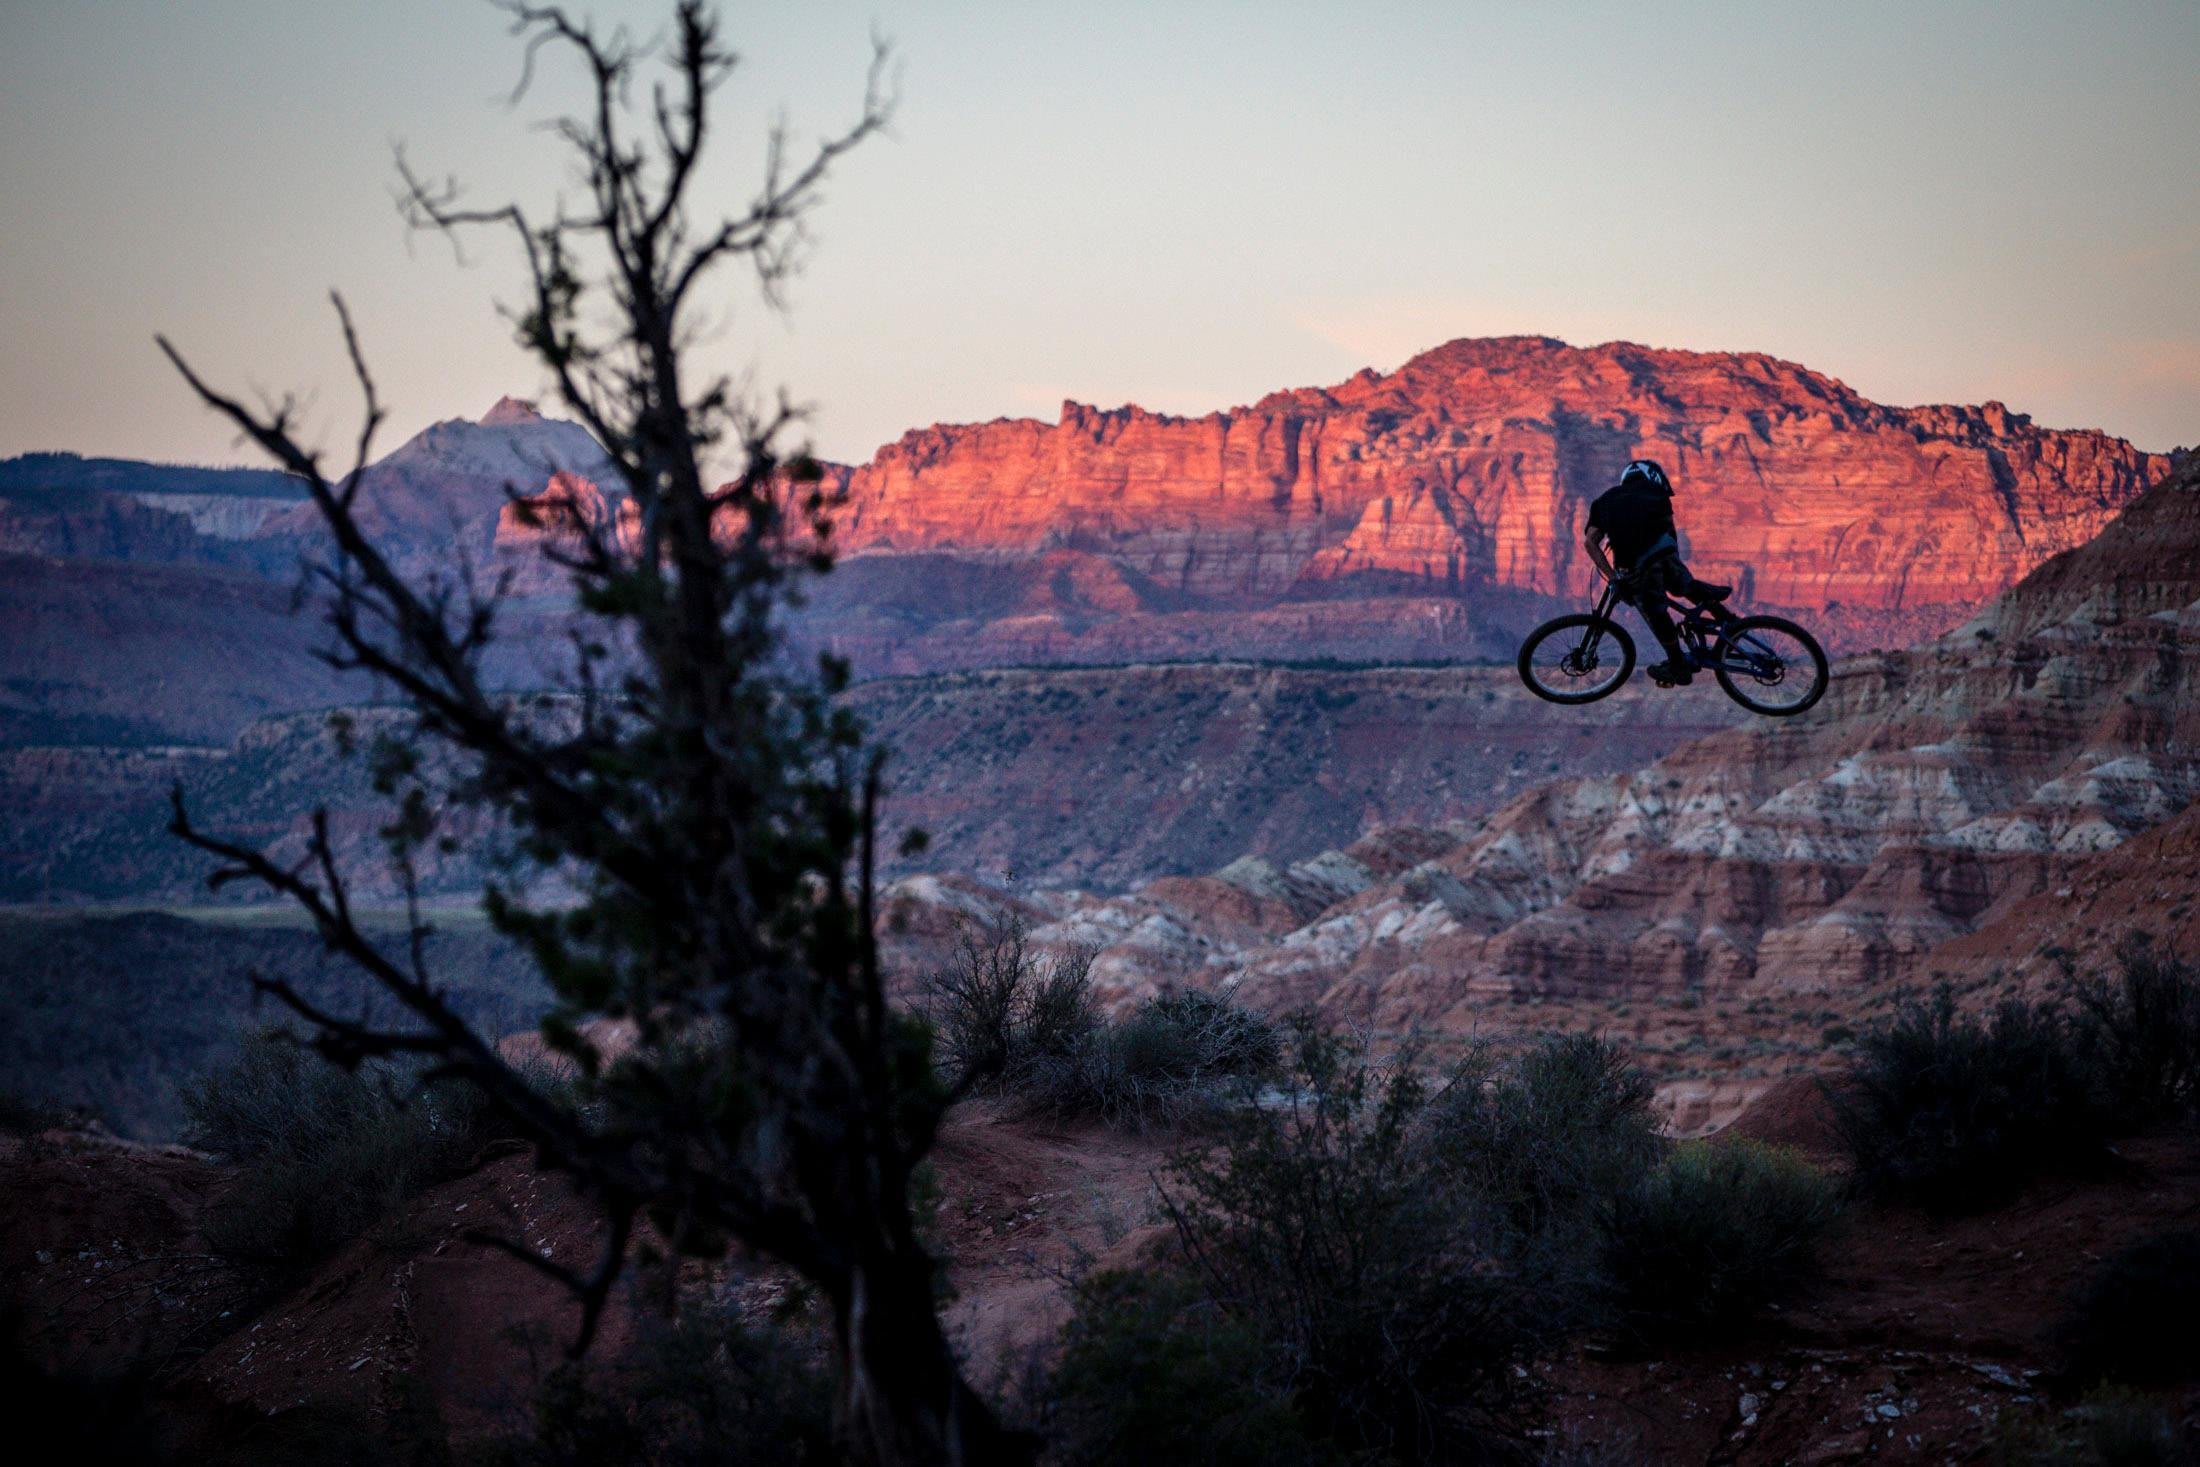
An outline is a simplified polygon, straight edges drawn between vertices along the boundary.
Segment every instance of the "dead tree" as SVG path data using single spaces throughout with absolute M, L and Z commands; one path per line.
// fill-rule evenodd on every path
M 759 190 L 736 216 L 702 222 L 692 200 L 716 91 L 737 64 L 704 0 L 679 0 L 668 39 L 650 46 L 532 3 L 508 6 L 527 53 L 521 91 L 545 50 L 579 61 L 592 83 L 588 107 L 555 127 L 585 179 L 585 204 L 538 217 L 517 205 L 477 209 L 399 163 L 405 211 L 423 229 L 503 231 L 526 265 L 529 295 L 511 317 L 568 410 L 595 433 L 638 511 L 622 525 L 569 525 L 554 548 L 588 620 L 557 695 L 503 693 L 488 682 L 482 660 L 497 634 L 498 595 L 475 584 L 403 574 L 362 529 L 355 502 L 384 411 L 342 299 L 336 314 L 365 405 L 348 472 L 333 474 L 298 440 L 292 403 L 255 408 L 208 385 L 163 337 L 159 344 L 195 392 L 311 491 L 329 547 L 313 571 L 326 600 L 330 662 L 375 676 L 408 708 L 410 735 L 377 750 L 377 776 L 399 799 L 386 835 L 413 912 L 410 943 L 378 944 L 357 919 L 323 811 L 313 813 L 307 858 L 295 866 L 194 825 L 178 792 L 173 831 L 221 860 L 213 882 L 251 881 L 302 906 L 326 941 L 396 1001 L 400 1022 L 366 1022 L 319 1007 L 279 979 L 253 980 L 307 1023 L 317 1049 L 340 1064 L 400 1056 L 480 1086 L 540 1154 L 600 1205 L 609 1223 L 601 1259 L 584 1270 L 510 1250 L 571 1286 L 583 1305 L 578 1352 L 590 1340 L 641 1220 L 678 1250 L 707 1256 L 736 1242 L 797 1269 L 830 1305 L 839 1372 L 839 1425 L 858 1460 L 900 1464 L 1028 1460 L 1032 1443 L 1005 1431 L 963 1379 L 935 1314 L 935 1271 L 911 1216 L 911 1180 L 958 1088 L 937 1078 L 927 1027 L 888 1005 L 873 937 L 873 857 L 882 757 L 833 696 L 847 669 L 825 658 L 814 676 L 788 672 L 776 622 L 804 576 L 830 568 L 831 508 L 813 463 L 783 446 L 796 413 L 753 406 L 727 379 L 687 380 L 705 292 L 740 265 L 771 295 L 795 265 L 805 218 L 833 161 L 881 127 L 890 111 L 879 52 L 854 126 L 799 156 L 775 133 Z M 454 1012 L 424 959 L 415 856 L 442 839 L 457 809 L 493 816 L 512 858 L 483 891 L 489 918 L 533 956 L 558 1000 L 543 1033 L 579 1069 L 584 1104 L 543 1094 Z M 632 1027 L 631 1051 L 609 1056 L 596 1042 L 606 1018 Z M 551 871 L 579 900 L 542 899 L 530 878 Z M 730 482 L 713 482 L 714 454 L 734 469 Z

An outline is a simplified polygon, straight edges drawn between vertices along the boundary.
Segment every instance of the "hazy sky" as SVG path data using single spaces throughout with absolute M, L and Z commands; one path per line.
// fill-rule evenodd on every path
M 735 204 L 774 106 L 812 135 L 854 114 L 873 26 L 897 43 L 904 100 L 892 134 L 854 155 L 831 186 L 812 261 L 781 317 L 734 291 L 712 352 L 815 404 L 819 448 L 857 460 L 912 425 L 1056 411 L 1062 398 L 1200 412 L 1400 360 L 1454 336 L 1521 332 L 1778 353 L 1892 403 L 2002 399 L 2051 426 L 2099 426 L 2159 450 L 2200 436 L 2200 3 L 1636 4 L 786 4 L 727 7 L 749 67 L 735 85 L 714 189 Z M 334 433 L 352 406 L 323 292 L 340 286 L 354 303 L 400 435 L 541 385 L 492 309 L 514 278 L 487 240 L 465 267 L 433 241 L 408 238 L 391 202 L 391 143 L 493 195 L 547 202 L 565 177 L 550 141 L 530 126 L 575 98 L 553 73 L 516 110 L 503 105 L 519 59 L 498 15 L 464 0 L 0 0 L 0 455 L 37 447 L 216 462 L 248 456 L 169 376 L 150 339 L 166 330 L 220 380 L 315 392 L 317 420 Z M 593 10 L 653 28 L 663 4 L 604 2 Z

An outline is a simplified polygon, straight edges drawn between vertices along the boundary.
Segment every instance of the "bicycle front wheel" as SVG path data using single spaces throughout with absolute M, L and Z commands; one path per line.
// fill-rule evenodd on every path
M 1802 713 L 1819 702 L 1829 682 L 1828 658 L 1810 633 L 1796 624 L 1779 617 L 1761 616 L 1741 619 L 1724 627 L 1716 649 L 1713 670 L 1722 688 L 1736 703 L 1763 716 L 1786 717 Z
M 1624 683 L 1633 670 L 1637 653 L 1629 634 L 1613 620 L 1591 613 L 1575 613 L 1546 622 L 1531 633 L 1520 650 L 1517 663 L 1520 676 L 1532 692 L 1550 702 L 1572 705 L 1585 704 L 1609 695 Z

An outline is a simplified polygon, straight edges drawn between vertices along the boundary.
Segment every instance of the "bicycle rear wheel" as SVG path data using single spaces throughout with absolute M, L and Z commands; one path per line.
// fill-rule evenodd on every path
M 1741 706 L 1765 716 L 1784 717 L 1798 715 L 1816 704 L 1828 688 L 1829 670 L 1826 655 L 1809 632 L 1793 622 L 1775 616 L 1746 617 L 1723 627 L 1712 670 L 1725 693 Z
M 1522 680 L 1537 696 L 1556 703 L 1578 706 L 1605 697 L 1622 685 L 1631 673 L 1637 656 L 1630 635 L 1613 620 L 1591 613 L 1576 613 L 1549 621 L 1532 631 L 1520 650 L 1517 665 Z

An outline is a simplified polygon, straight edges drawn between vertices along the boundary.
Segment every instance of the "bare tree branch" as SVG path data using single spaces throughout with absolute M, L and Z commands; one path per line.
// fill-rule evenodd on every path
M 291 403 L 252 408 L 209 385 L 165 337 L 159 346 L 198 397 L 304 483 L 330 541 L 310 580 L 325 597 L 331 665 L 372 675 L 409 710 L 405 747 L 437 752 L 390 766 L 399 810 L 382 832 L 405 910 L 404 939 L 385 948 L 363 928 L 325 812 L 315 812 L 296 862 L 196 828 L 177 792 L 171 829 L 216 860 L 215 883 L 249 881 L 305 910 L 323 941 L 399 1005 L 403 1023 L 343 1017 L 275 978 L 255 985 L 313 1029 L 315 1047 L 343 1064 L 403 1054 L 479 1086 L 547 1163 L 566 1172 L 606 1213 L 605 1253 L 588 1272 L 528 1255 L 582 1302 L 579 1350 L 595 1337 L 641 1212 L 678 1248 L 715 1248 L 727 1235 L 804 1273 L 830 1305 L 842 1378 L 842 1428 L 851 1453 L 876 1462 L 1028 1461 L 1033 1443 L 1004 1432 L 961 1376 L 933 1309 L 933 1270 L 910 1213 L 910 1178 L 959 1090 L 938 1080 L 920 1023 L 888 1003 L 872 925 L 882 757 L 833 696 L 843 677 L 828 661 L 817 679 L 790 677 L 780 657 L 779 620 L 809 573 L 830 567 L 832 500 L 792 435 L 801 417 L 787 399 L 751 403 L 723 373 L 689 381 L 700 301 L 722 263 L 746 261 L 766 301 L 777 302 L 831 168 L 891 117 L 886 47 L 876 43 L 856 121 L 799 154 L 783 124 L 771 132 L 758 190 L 735 216 L 698 227 L 690 210 L 713 129 L 712 98 L 739 65 L 704 0 L 679 0 L 663 47 L 593 28 L 557 5 L 504 4 L 523 47 L 515 100 L 528 94 L 549 51 L 581 63 L 589 105 L 554 125 L 577 165 L 585 197 L 571 208 L 476 207 L 397 156 L 400 207 L 413 226 L 453 242 L 478 228 L 512 241 L 525 271 L 524 299 L 508 312 L 521 341 L 618 470 L 626 503 L 593 520 L 576 502 L 513 500 L 577 593 L 570 674 L 551 701 L 499 692 L 484 673 L 506 577 L 487 587 L 464 558 L 455 575 L 412 579 L 376 544 L 359 515 L 384 410 L 347 306 L 334 304 L 363 409 L 348 471 L 332 480 L 296 435 Z M 489 920 L 538 962 L 558 1001 L 543 1040 L 577 1067 L 575 1098 L 547 1095 L 454 1011 L 433 979 L 416 853 L 462 805 L 489 815 L 529 871 L 570 884 L 573 902 L 532 901 L 525 876 L 483 887 Z M 730 481 L 710 471 L 718 453 L 736 457 Z

